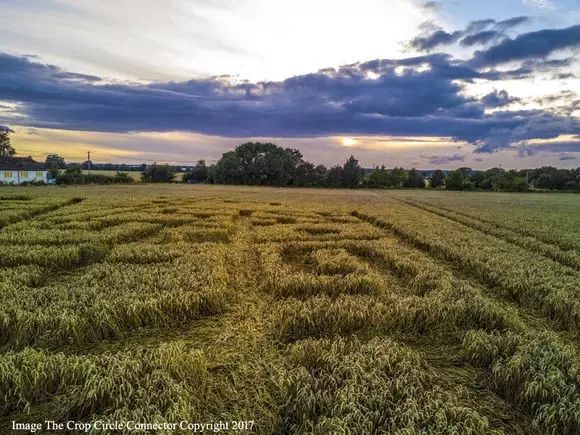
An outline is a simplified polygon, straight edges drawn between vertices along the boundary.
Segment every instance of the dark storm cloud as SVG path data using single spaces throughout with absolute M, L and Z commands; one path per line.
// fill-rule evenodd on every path
M 491 26 L 496 23 L 496 20 L 492 19 L 483 19 L 481 20 L 471 21 L 467 26 L 464 32 L 465 33 L 467 34 L 479 32 L 490 27 Z
M 494 129 L 484 139 L 472 141 L 477 145 L 476 152 L 481 153 L 492 152 L 503 148 L 507 148 L 516 143 L 526 141 L 533 139 L 552 139 L 557 137 L 562 134 L 573 134 L 580 130 L 580 123 L 578 119 L 568 116 L 564 116 L 546 111 L 534 110 L 521 110 L 519 111 L 500 111 L 494 113 L 494 118 L 506 120 L 521 120 L 522 122 L 510 129 L 506 129 L 502 128 Z
M 504 20 L 495 22 L 494 28 L 498 30 L 502 30 L 504 31 L 511 28 L 530 22 L 530 17 L 524 16 L 519 16 L 517 17 L 513 17 L 509 19 Z
M 478 99 L 464 93 L 464 84 L 474 80 L 498 80 L 509 74 L 526 75 L 526 71 L 507 72 L 479 71 L 469 62 L 454 59 L 448 55 L 439 53 L 400 59 L 380 59 L 328 69 L 275 82 L 233 83 L 229 77 L 217 77 L 179 82 L 163 82 L 144 84 L 111 84 L 92 76 L 70 73 L 28 58 L 0 54 L 0 100 L 17 104 L 27 126 L 107 132 L 156 131 L 187 131 L 229 137 L 319 137 L 333 135 L 443 136 L 475 144 L 478 152 L 491 152 L 516 142 L 537 138 L 553 138 L 565 133 L 580 134 L 578 120 L 547 111 L 502 111 L 486 114 L 485 107 L 505 107 L 512 99 L 501 91 Z
M 465 36 L 460 42 L 461 45 L 469 47 L 477 44 L 484 45 L 496 40 L 501 39 L 504 35 L 498 31 L 492 30 L 487 30 Z
M 413 39 L 410 43 L 412 47 L 418 50 L 423 51 L 428 51 L 442 45 L 448 45 L 453 43 L 459 40 L 465 33 L 461 31 L 457 31 L 450 33 L 443 30 L 436 30 L 428 35 L 420 37 Z
M 511 104 L 511 103 L 519 101 L 519 99 L 512 97 L 510 97 L 506 90 L 501 90 L 499 91 L 495 90 L 481 98 L 481 102 L 487 107 L 502 107 Z
M 507 37 L 505 33 L 507 30 L 530 21 L 529 17 L 521 16 L 501 21 L 490 19 L 479 20 L 470 22 L 464 30 L 459 30 L 451 32 L 438 28 L 431 23 L 426 23 L 423 35 L 415 38 L 409 44 L 411 47 L 420 51 L 430 51 L 438 47 L 452 44 L 460 40 L 462 45 L 467 46 L 472 46 L 478 44 L 487 44 L 498 40 Z
M 558 50 L 569 48 L 574 48 L 580 46 L 580 24 L 562 29 L 548 29 L 532 32 L 522 34 L 513 39 L 506 39 L 494 46 L 482 51 L 476 52 L 473 59 L 473 64 L 478 67 L 485 66 L 491 66 L 516 61 L 539 59 L 545 58 L 549 55 Z
M 580 141 L 564 141 L 560 142 L 552 142 L 538 143 L 531 145 L 524 145 L 515 147 L 518 152 L 519 156 L 530 156 L 543 153 L 580 153 Z

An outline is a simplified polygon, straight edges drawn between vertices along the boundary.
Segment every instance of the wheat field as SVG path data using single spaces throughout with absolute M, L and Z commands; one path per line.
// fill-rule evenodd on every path
M 573 195 L 259 188 L 214 186 L 137 185 L 97 187 L 1 188 L 0 197 L 0 433 L 8 433 L 13 421 L 32 422 L 48 420 L 172 422 L 252 421 L 251 433 L 454 434 L 580 433 L 580 197 Z

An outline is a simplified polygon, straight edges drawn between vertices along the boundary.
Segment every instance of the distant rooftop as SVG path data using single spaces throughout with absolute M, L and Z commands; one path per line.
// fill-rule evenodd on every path
M 18 171 L 25 170 L 23 171 L 32 170 L 46 170 L 46 166 L 42 163 L 38 162 L 34 160 L 30 157 L 0 157 L 0 170 L 14 170 Z

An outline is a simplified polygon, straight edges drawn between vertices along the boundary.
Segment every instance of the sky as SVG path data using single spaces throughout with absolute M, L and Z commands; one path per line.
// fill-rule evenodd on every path
M 430 1 L 406 0 L 275 0 L 117 0 L 113 3 L 94 0 L 0 0 L 0 125 L 13 129 L 12 140 L 18 154 L 42 159 L 55 152 L 72 161 L 83 161 L 90 150 L 93 162 L 192 164 L 200 158 L 215 163 L 223 153 L 246 141 L 266 141 L 300 150 L 306 159 L 318 164 L 341 164 L 353 153 L 365 167 L 377 165 L 449 169 L 466 166 L 478 169 L 494 167 L 525 168 L 548 165 L 567 168 L 580 167 L 580 4 L 575 0 L 452 0 Z

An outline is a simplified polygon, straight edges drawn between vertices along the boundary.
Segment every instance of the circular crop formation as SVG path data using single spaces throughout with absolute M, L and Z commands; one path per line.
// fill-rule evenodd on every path
M 82 195 L 1 194 L 0 205 L 0 433 L 8 431 L 12 422 L 56 421 L 138 423 L 145 428 L 154 423 L 160 433 L 188 432 L 178 422 L 244 422 L 243 431 L 262 433 L 550 433 L 580 433 L 580 372 L 578 332 L 580 328 L 580 235 L 552 216 L 551 232 L 520 210 L 491 212 L 453 196 L 437 202 L 432 194 L 385 194 L 357 200 L 357 195 L 288 193 L 288 198 L 273 191 L 197 188 L 184 194 L 183 189 L 144 192 L 138 186 L 132 195 L 86 192 Z

